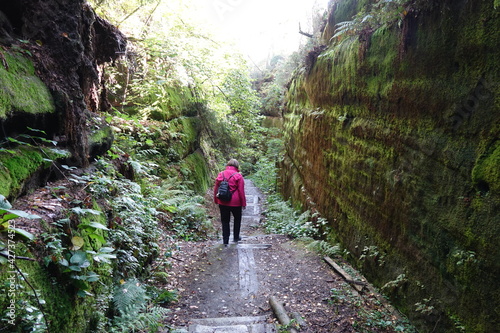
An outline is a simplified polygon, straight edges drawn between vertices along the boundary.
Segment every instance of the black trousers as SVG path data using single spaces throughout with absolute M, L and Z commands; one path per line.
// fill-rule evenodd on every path
M 235 242 L 239 240 L 240 234 L 242 214 L 242 206 L 233 207 L 229 206 L 219 205 L 221 216 L 222 227 L 223 239 L 223 244 L 228 244 L 230 235 L 230 218 L 232 213 L 234 220 L 233 239 Z

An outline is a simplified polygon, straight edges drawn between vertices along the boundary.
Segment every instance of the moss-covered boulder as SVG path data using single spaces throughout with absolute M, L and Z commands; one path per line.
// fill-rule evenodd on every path
M 62 150 L 44 148 L 32 146 L 22 147 L 0 151 L 0 194 L 8 198 L 16 198 L 17 196 L 40 186 L 44 186 L 51 174 L 51 166 L 59 159 L 68 157 L 69 153 Z
M 4 120 L 15 112 L 22 112 L 30 114 L 38 114 L 51 113 L 55 112 L 55 107 L 49 90 L 36 74 L 32 61 L 26 56 L 18 52 L 7 52 L 2 52 L 2 66 L 0 66 L 0 119 Z

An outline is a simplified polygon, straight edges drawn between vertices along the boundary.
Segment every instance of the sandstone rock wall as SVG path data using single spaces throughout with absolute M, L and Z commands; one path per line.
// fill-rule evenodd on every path
M 498 328 L 499 289 L 495 282 L 500 273 L 499 259 L 500 205 L 500 116 L 499 81 L 500 13 L 492 1 L 414 1 L 404 8 L 398 21 L 372 30 L 366 29 L 343 39 L 333 38 L 335 24 L 348 19 L 370 1 L 346 1 L 335 2 L 323 35 L 324 49 L 310 67 L 297 72 L 290 86 L 284 124 L 287 152 L 281 168 L 282 192 L 297 205 L 317 210 L 330 221 L 333 236 L 350 251 L 352 258 L 371 280 L 379 286 L 424 331 L 435 326 L 442 332 L 454 332 L 461 325 L 471 332 L 491 332 Z M 423 305 L 418 311 L 416 303 Z

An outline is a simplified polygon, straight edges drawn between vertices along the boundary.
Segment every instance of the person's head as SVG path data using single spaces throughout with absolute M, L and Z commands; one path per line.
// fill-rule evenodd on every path
M 231 159 L 227 162 L 227 166 L 232 166 L 238 168 L 239 168 L 239 162 L 235 159 Z

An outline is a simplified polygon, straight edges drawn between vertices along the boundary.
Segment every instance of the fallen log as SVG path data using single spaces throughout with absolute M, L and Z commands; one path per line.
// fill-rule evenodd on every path
M 359 292 L 361 292 L 365 284 L 364 283 L 355 281 L 350 275 L 346 272 L 336 263 L 330 258 L 326 256 L 325 255 L 324 259 L 338 274 L 342 276 L 344 280 L 349 283 Z
M 289 326 L 291 322 L 290 318 L 287 313 L 283 306 L 274 296 L 270 296 L 269 298 L 269 302 L 275 314 L 279 321 L 281 325 Z M 290 328 L 290 333 L 297 333 L 297 332 L 294 328 Z
M 374 296 L 379 302 L 395 316 L 398 320 L 402 321 L 403 318 L 397 309 L 396 309 L 380 294 L 369 284 L 365 282 L 361 282 L 353 280 L 352 277 L 330 258 L 326 256 L 324 259 L 337 273 L 343 277 L 345 281 L 349 283 L 360 293 L 366 287 L 367 292 Z

